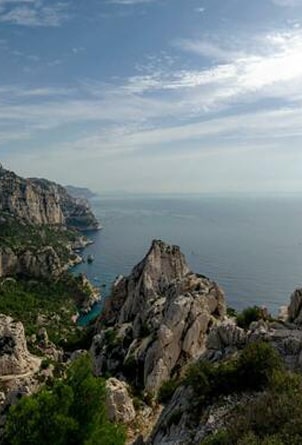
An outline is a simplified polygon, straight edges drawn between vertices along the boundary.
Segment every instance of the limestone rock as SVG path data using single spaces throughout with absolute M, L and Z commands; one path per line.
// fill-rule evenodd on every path
M 5 377 L 22 375 L 38 369 L 40 364 L 41 360 L 31 355 L 28 351 L 23 326 L 21 322 L 16 322 L 10 317 L 0 314 L 0 379 Z
M 53 182 L 44 179 L 30 178 L 25 179 L 18 176 L 14 173 L 2 168 L 0 170 L 0 211 L 12 215 L 18 220 L 28 224 L 66 225 L 81 229 L 97 229 L 99 225 L 86 200 L 74 198 L 69 194 L 65 188 Z
M 52 246 L 47 246 L 34 251 L 28 249 L 22 252 L 17 255 L 11 248 L 0 248 L 0 277 L 13 276 L 17 274 L 21 274 L 25 276 L 36 278 L 49 278 L 49 276 L 57 276 L 62 272 L 63 266 L 57 253 Z
M 301 325 L 302 323 L 302 289 L 296 289 L 291 296 L 290 304 L 288 310 L 288 320 L 297 324 Z
M 246 344 L 247 340 L 247 336 L 244 330 L 236 325 L 236 323 L 232 320 L 228 319 L 213 327 L 208 336 L 207 343 L 207 348 L 210 349 L 223 351 L 226 348 L 230 347 L 234 347 L 238 348 L 242 347 Z
M 204 351 L 208 332 L 211 326 L 224 317 L 225 313 L 224 294 L 217 284 L 205 277 L 190 272 L 183 255 L 177 246 L 170 246 L 161 241 L 154 241 L 146 256 L 133 270 L 128 278 L 121 277 L 116 281 L 102 317 L 112 325 L 107 331 L 102 330 L 94 339 L 92 349 L 96 372 L 101 374 L 107 370 L 116 375 L 130 373 L 132 378 L 150 392 L 156 391 L 164 381 L 169 379 L 174 369 L 188 361 L 198 358 Z
M 106 381 L 106 388 L 107 392 L 106 401 L 106 405 L 109 419 L 112 421 L 127 424 L 134 420 L 136 415 L 132 400 L 129 395 L 128 390 L 127 384 L 114 378 L 111 378 Z

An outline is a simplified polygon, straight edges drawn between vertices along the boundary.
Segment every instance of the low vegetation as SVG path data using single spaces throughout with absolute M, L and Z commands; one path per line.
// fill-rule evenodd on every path
M 46 327 L 50 340 L 54 343 L 63 346 L 68 344 L 72 350 L 72 345 L 76 346 L 78 342 L 83 342 L 86 332 L 83 328 L 76 327 L 73 317 L 77 312 L 77 306 L 76 301 L 81 299 L 87 290 L 82 288 L 82 280 L 69 274 L 67 274 L 57 281 L 27 280 L 3 279 L 0 283 L 0 313 L 6 314 L 23 323 L 27 337 L 33 334 L 37 334 L 41 326 Z
M 78 232 L 74 230 L 58 226 L 58 227 L 45 225 L 41 226 L 21 223 L 8 215 L 4 215 L 0 212 L 0 217 L 2 217 L 4 221 L 0 226 L 1 231 L 0 236 L 0 248 L 8 247 L 12 249 L 17 253 L 24 250 L 29 249 L 33 251 L 43 248 L 45 246 L 52 246 L 56 251 L 63 261 L 69 259 L 69 251 L 67 247 L 68 244 L 75 242 L 78 237 Z
M 276 370 L 272 375 L 265 391 L 256 397 L 247 405 L 238 407 L 233 413 L 225 429 L 210 437 L 203 441 L 201 445 L 300 445 L 302 442 L 302 425 L 301 421 L 302 413 L 302 376 L 288 371 Z
M 236 313 L 236 321 L 238 326 L 244 329 L 248 329 L 251 323 L 255 321 L 258 321 L 265 318 L 264 316 L 263 309 L 258 306 L 253 306 L 245 309 L 240 313 Z
M 56 381 L 52 386 L 44 388 L 34 395 L 22 398 L 17 404 L 10 409 L 5 427 L 5 436 L 4 445 L 116 445 L 123 445 L 125 441 L 125 434 L 122 427 L 109 422 L 105 407 L 105 397 L 106 393 L 104 380 L 93 376 L 91 363 L 88 355 L 82 355 L 71 365 L 65 379 Z
M 201 407 L 209 403 L 219 396 L 237 392 L 250 391 L 256 391 L 264 389 L 270 380 L 274 371 L 282 368 L 282 364 L 281 359 L 277 352 L 272 348 L 270 344 L 263 342 L 256 342 L 248 345 L 239 356 L 228 361 L 215 364 L 203 361 L 195 363 L 189 367 L 185 380 L 186 384 L 191 386 L 194 392 L 194 404 L 196 408 Z

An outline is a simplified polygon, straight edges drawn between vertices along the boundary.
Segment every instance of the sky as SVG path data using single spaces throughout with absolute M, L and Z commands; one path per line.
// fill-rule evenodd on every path
M 241 192 L 272 193 L 302 192 L 302 0 L 19 0 L 0 0 L 0 159 L 4 166 L 24 176 L 46 177 L 61 183 L 85 186 L 99 192 L 170 193 L 224 193 Z

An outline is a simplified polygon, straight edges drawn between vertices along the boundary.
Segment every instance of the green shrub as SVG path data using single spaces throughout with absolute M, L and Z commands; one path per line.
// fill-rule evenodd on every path
M 230 307 L 227 307 L 227 315 L 230 317 L 235 317 L 237 316 L 237 312 L 234 308 Z
M 254 307 L 249 307 L 245 309 L 240 313 L 238 314 L 236 318 L 237 324 L 238 326 L 244 329 L 248 329 L 250 325 L 252 322 L 260 320 L 262 318 L 263 312 L 261 308 L 257 306 L 252 306 Z
M 211 436 L 204 440 L 201 445 L 291 445 L 301 445 L 302 441 L 302 375 L 282 370 L 278 370 L 273 372 L 265 391 L 260 394 L 256 395 L 247 403 L 242 403 L 229 415 L 228 422 L 223 431 L 216 435 Z M 220 439 L 220 434 L 229 441 L 228 443 Z
M 213 364 L 205 361 L 200 361 L 195 363 L 189 367 L 185 379 L 185 383 L 193 388 L 194 392 L 194 401 L 192 402 L 196 407 L 201 408 L 203 404 L 211 402 L 216 397 L 242 391 L 253 390 L 259 390 L 268 385 L 275 371 L 282 369 L 282 363 L 280 357 L 270 344 L 263 342 L 256 342 L 247 345 L 238 357 L 227 361 Z
M 213 435 L 209 436 L 203 440 L 201 445 L 232 445 L 233 443 L 227 431 L 223 430 L 218 432 Z
M 88 355 L 83 355 L 73 362 L 68 372 L 66 380 L 55 382 L 52 387 L 43 389 L 35 395 L 23 398 L 14 406 L 10 409 L 5 427 L 5 445 L 90 445 L 123 445 L 125 441 L 124 430 L 108 421 L 104 402 L 106 393 L 105 384 L 103 380 L 93 376 L 91 364 Z
M 282 368 L 282 362 L 280 356 L 274 348 L 268 343 L 259 341 L 250 344 L 244 348 L 238 359 L 238 378 L 242 381 L 243 388 L 248 389 L 257 390 L 262 388 L 268 384 L 273 375 L 274 371 L 278 370 Z
M 169 402 L 173 395 L 176 389 L 179 385 L 179 380 L 175 379 L 172 379 L 162 383 L 157 396 L 159 403 L 165 403 Z

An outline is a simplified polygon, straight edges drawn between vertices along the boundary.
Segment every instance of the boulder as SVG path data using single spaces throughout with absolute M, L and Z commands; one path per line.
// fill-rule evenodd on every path
M 114 422 L 117 422 L 127 424 L 134 420 L 136 414 L 131 397 L 129 396 L 128 387 L 126 383 L 119 380 L 115 378 L 109 378 L 106 382 L 106 388 L 107 392 L 106 399 L 106 405 L 109 419 Z
M 17 376 L 33 372 L 39 368 L 41 360 L 31 355 L 28 351 L 25 337 L 23 323 L 14 321 L 11 317 L 1 314 L 0 315 L 0 378 L 7 376 Z

